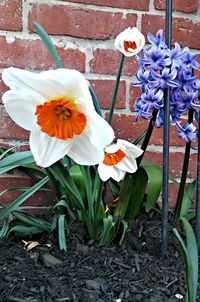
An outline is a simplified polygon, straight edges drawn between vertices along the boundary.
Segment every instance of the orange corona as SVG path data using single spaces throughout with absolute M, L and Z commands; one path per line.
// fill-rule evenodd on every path
M 124 47 L 125 51 L 129 52 L 129 50 L 130 48 L 134 50 L 135 48 L 136 50 L 137 46 L 135 42 L 128 41 L 124 41 Z
M 126 155 L 126 153 L 121 150 L 116 151 L 118 152 L 113 153 L 109 153 L 105 152 L 104 155 L 104 159 L 103 163 L 106 165 L 111 166 L 113 166 L 117 164 L 121 161 L 123 160 L 123 159 Z
M 52 137 L 56 137 L 56 138 L 65 140 L 71 138 L 72 138 L 76 135 L 80 135 L 83 131 L 86 125 L 86 116 L 81 112 L 77 110 L 76 106 L 72 101 L 63 97 L 61 98 L 56 98 L 41 105 L 38 105 L 36 109 L 35 115 L 37 115 L 37 124 L 41 127 L 41 131 Z

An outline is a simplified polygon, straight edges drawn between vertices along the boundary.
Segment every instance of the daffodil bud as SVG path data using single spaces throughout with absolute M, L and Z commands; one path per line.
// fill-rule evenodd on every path
M 117 36 L 115 40 L 115 48 L 122 52 L 125 56 L 130 57 L 135 55 L 144 47 L 145 43 L 145 38 L 143 34 L 135 27 L 131 28 L 130 27 L 126 29 Z

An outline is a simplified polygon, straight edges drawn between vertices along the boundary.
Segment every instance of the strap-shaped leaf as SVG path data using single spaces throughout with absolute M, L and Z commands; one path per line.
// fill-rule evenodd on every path
M 66 217 L 63 213 L 63 215 L 60 215 L 58 219 L 58 232 L 59 244 L 60 250 L 62 250 L 66 251 L 67 249 L 66 241 L 65 230 L 65 223 Z
M 3 219 L 8 215 L 14 211 L 24 202 L 37 191 L 48 181 L 48 177 L 45 177 L 36 184 L 21 195 L 15 200 L 6 207 L 3 210 L 0 214 L 0 219 Z
M 41 39 L 49 52 L 57 68 L 61 68 L 62 66 L 60 59 L 57 53 L 51 40 L 49 36 L 43 28 L 42 26 L 35 22 L 33 22 L 33 25 Z
M 145 209 L 147 212 L 154 208 L 160 194 L 162 186 L 162 172 L 161 168 L 157 165 L 152 164 L 144 162 L 143 161 L 141 165 L 147 174 L 148 178 L 148 187 L 147 196 L 145 204 Z
M 148 177 L 145 171 L 142 167 L 139 167 L 135 174 L 134 174 L 132 183 L 130 188 L 131 194 L 127 209 L 126 216 L 127 218 L 132 219 L 136 217 L 139 214 L 142 202 L 143 202 L 146 189 L 148 180 Z
M 174 227 L 173 231 L 177 238 L 180 246 L 184 261 L 185 265 L 186 280 L 187 286 L 187 293 L 186 302 L 195 302 L 196 300 L 197 289 L 198 283 L 198 250 L 195 235 L 191 226 L 187 220 L 183 217 L 181 217 L 181 220 L 184 226 L 186 234 L 186 238 L 187 246 L 181 237 L 177 229 L 175 228 Z
M 0 161 L 0 175 L 12 169 L 25 164 L 29 164 L 34 162 L 34 159 L 32 155 L 31 151 L 25 151 L 21 152 L 17 152 L 6 157 Z

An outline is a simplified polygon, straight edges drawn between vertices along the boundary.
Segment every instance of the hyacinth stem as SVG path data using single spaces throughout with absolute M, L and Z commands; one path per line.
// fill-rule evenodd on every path
M 138 164 L 138 167 L 141 162 L 145 153 L 147 147 L 150 140 L 151 136 L 154 126 L 158 111 L 158 109 L 154 109 L 152 113 L 152 117 L 149 123 L 149 125 L 147 129 L 147 131 L 142 144 L 141 149 L 144 151 L 141 156 L 137 158 L 137 166 Z
M 186 142 L 184 159 L 183 164 L 181 179 L 176 204 L 174 214 L 174 221 L 176 225 L 180 217 L 181 209 L 183 200 L 184 192 L 187 176 L 189 161 L 191 145 L 191 142 Z M 193 121 L 193 115 L 194 111 L 193 109 L 189 109 L 188 116 L 188 123 L 192 123 Z
M 200 141 L 199 132 L 198 134 L 198 145 L 197 162 L 197 173 L 196 190 L 196 223 L 195 227 L 197 244 L 199 253 L 200 253 Z M 198 131 L 200 131 L 200 110 L 198 113 Z
M 121 54 L 121 57 L 119 66 L 117 75 L 115 83 L 115 85 L 112 98 L 111 105 L 108 118 L 108 123 L 111 124 L 112 120 L 112 118 L 115 106 L 117 94 L 118 93 L 118 89 L 120 81 L 120 79 L 121 75 L 124 62 L 124 58 L 125 58 L 124 54 Z

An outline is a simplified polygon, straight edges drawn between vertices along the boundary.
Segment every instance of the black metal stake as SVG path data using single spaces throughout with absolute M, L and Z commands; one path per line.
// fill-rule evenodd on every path
M 162 200 L 162 250 L 165 255 L 167 253 L 168 243 L 168 193 L 169 171 L 169 128 L 170 118 L 169 114 L 170 102 L 170 89 L 168 88 L 165 92 L 164 112 L 164 116 L 163 139 L 163 177 Z M 171 48 L 172 26 L 172 0 L 166 0 L 166 5 L 165 28 L 165 41 L 168 47 Z
M 197 163 L 197 172 L 196 189 L 196 227 L 196 237 L 198 249 L 198 250 L 200 254 L 200 141 L 199 132 L 198 133 L 198 146 Z M 200 128 L 200 110 L 198 113 L 198 132 Z

